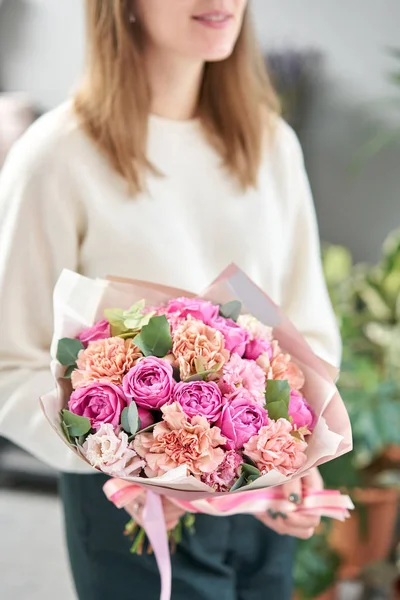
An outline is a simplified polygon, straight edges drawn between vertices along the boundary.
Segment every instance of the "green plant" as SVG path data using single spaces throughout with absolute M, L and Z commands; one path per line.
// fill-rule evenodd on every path
M 315 536 L 308 540 L 298 542 L 297 554 L 294 572 L 295 587 L 296 591 L 302 600 L 310 600 L 327 591 L 335 583 L 340 565 L 340 558 L 338 554 L 329 547 L 328 540 L 330 525 L 327 521 L 324 521 L 322 528 Z
M 338 386 L 348 410 L 353 428 L 354 452 L 322 467 L 322 472 L 328 486 L 353 487 L 376 485 L 377 476 L 381 483 L 386 478 L 382 476 L 383 463 L 379 460 L 389 446 L 400 446 L 400 230 L 391 234 L 385 242 L 380 263 L 374 266 L 352 264 L 350 253 L 343 247 L 332 246 L 325 248 L 323 257 L 326 277 L 330 295 L 340 326 L 343 342 L 343 360 Z

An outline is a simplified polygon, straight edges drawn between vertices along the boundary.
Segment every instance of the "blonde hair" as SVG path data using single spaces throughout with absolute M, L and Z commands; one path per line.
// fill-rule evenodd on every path
M 150 108 L 150 93 L 141 55 L 141 41 L 140 26 L 130 23 L 131 0 L 86 0 L 87 26 L 87 64 L 84 78 L 80 88 L 75 95 L 74 106 L 82 127 L 108 159 L 113 168 L 128 181 L 131 191 L 136 194 L 143 190 L 144 174 L 149 170 L 155 171 L 146 154 L 148 119 Z M 247 10 L 243 26 L 233 52 L 229 58 L 220 62 L 206 63 L 199 101 L 198 114 L 210 142 L 220 154 L 224 164 L 243 188 L 255 186 L 265 137 L 266 123 L 271 123 L 270 115 L 278 111 L 278 102 L 266 72 L 263 59 L 256 42 Z

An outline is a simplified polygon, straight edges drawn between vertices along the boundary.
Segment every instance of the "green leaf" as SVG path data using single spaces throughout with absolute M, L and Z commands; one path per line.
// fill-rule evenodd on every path
M 132 401 L 128 409 L 128 414 L 129 430 L 132 435 L 136 434 L 140 426 L 140 422 L 138 413 L 138 409 L 136 403 Z
M 86 417 L 78 416 L 67 410 L 62 410 L 62 420 L 63 424 L 68 430 L 69 436 L 74 437 L 79 437 L 84 435 L 88 433 L 91 429 L 91 424 L 90 420 Z
M 66 426 L 64 422 L 61 422 L 61 427 L 64 434 L 68 443 L 73 445 L 73 441 L 70 436 L 68 427 Z
M 148 325 L 144 326 L 140 334 L 134 338 L 134 342 L 142 351 L 145 356 L 155 356 L 161 358 L 170 352 L 173 343 L 170 331 L 170 326 L 166 317 L 163 315 L 150 318 Z
M 124 324 L 127 329 L 140 331 L 143 327 L 149 323 L 150 319 L 154 316 L 155 312 L 143 313 L 145 306 L 145 301 L 141 300 L 135 304 L 127 311 L 123 311 Z
M 143 429 L 139 429 L 136 433 L 135 435 L 141 434 L 144 433 L 148 433 L 153 431 L 157 423 L 154 423 Z
M 223 365 L 219 363 L 215 365 L 215 366 L 208 370 L 201 370 L 201 367 L 200 369 L 196 374 L 191 376 L 184 381 L 186 382 L 201 381 L 205 381 L 209 375 L 217 373 L 221 369 Z M 195 363 L 196 369 L 197 371 L 197 364 L 196 364 L 198 359 L 195 359 Z
M 260 477 L 261 477 L 261 473 L 259 469 L 256 467 L 252 465 L 244 463 L 241 468 L 242 472 L 246 480 L 246 485 L 255 481 Z
M 242 308 L 242 303 L 236 300 L 234 300 L 224 304 L 220 306 L 219 313 L 222 317 L 231 319 L 236 322 L 241 312 Z
M 75 364 L 77 360 L 79 352 L 85 348 L 81 341 L 75 339 L 69 338 L 63 338 L 58 341 L 57 355 L 56 357 L 61 365 L 69 367 Z
M 72 365 L 71 365 L 67 368 L 63 377 L 63 379 L 71 379 L 71 376 L 74 370 L 75 371 L 77 368 L 77 364 L 75 363 Z
M 258 468 L 250 464 L 244 463 L 241 466 L 241 471 L 240 475 L 238 479 L 235 483 L 230 490 L 232 492 L 237 490 L 257 480 L 261 475 L 261 473 Z
M 233 486 L 231 487 L 230 492 L 233 492 L 237 490 L 246 485 L 246 480 L 244 474 L 242 473 L 237 480 Z
M 112 336 L 116 336 L 128 332 L 124 322 L 124 311 L 121 309 L 107 309 L 103 312 L 105 317 L 111 325 L 111 330 Z
M 125 407 L 122 412 L 121 415 L 121 425 L 124 431 L 129 434 L 131 433 L 129 424 L 128 415 L 129 408 L 127 407 Z
M 140 428 L 140 421 L 137 406 L 133 400 L 129 406 L 130 407 L 125 407 L 121 414 L 121 425 L 125 432 L 134 437 Z
M 290 387 L 288 381 L 268 380 L 267 383 L 265 395 L 266 403 L 265 407 L 267 408 L 269 418 L 276 420 L 283 418 L 289 421 L 289 412 L 288 414 L 290 399 Z

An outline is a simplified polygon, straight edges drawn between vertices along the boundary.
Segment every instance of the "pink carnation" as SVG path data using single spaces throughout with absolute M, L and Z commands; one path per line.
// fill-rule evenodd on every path
M 249 332 L 251 340 L 258 338 L 266 340 L 272 342 L 273 329 L 266 325 L 261 322 L 253 316 L 249 314 L 245 314 L 239 316 L 237 323 Z
M 162 406 L 163 421 L 156 424 L 152 433 L 138 434 L 134 440 L 134 447 L 139 456 L 143 457 L 147 464 L 145 472 L 148 477 L 157 477 L 181 465 L 186 465 L 190 473 L 198 477 L 205 473 L 211 473 L 222 463 L 225 454 L 221 446 L 225 445 L 226 439 L 222 436 L 219 427 L 211 427 L 206 418 L 201 416 L 196 416 L 191 419 L 187 417 L 178 403 Z
M 162 306 L 160 307 L 150 307 L 145 311 L 154 313 L 154 316 L 165 316 L 170 324 L 171 333 L 174 334 L 175 330 L 179 327 L 185 319 L 180 312 L 168 312 L 168 306 Z
M 73 388 L 76 389 L 87 385 L 93 382 L 103 382 L 107 381 L 120 386 L 125 375 L 136 363 L 138 359 L 142 357 L 140 349 L 133 344 L 131 340 L 125 340 L 117 337 L 113 337 L 89 342 L 88 347 L 80 352 L 77 361 L 77 368 L 72 374 L 71 379 Z
M 202 475 L 201 480 L 207 485 L 208 485 L 218 492 L 226 492 L 230 490 L 238 476 L 238 470 L 243 461 L 241 455 L 232 449 L 231 451 L 226 452 L 223 462 L 219 465 L 217 469 L 211 473 Z
M 109 322 L 105 318 L 91 327 L 85 329 L 78 335 L 77 339 L 81 341 L 86 347 L 90 342 L 111 337 L 111 327 Z
M 293 429 L 291 423 L 285 419 L 282 418 L 276 421 L 270 420 L 269 424 L 260 429 L 259 433 L 251 438 L 244 447 L 244 452 L 257 466 L 263 475 L 275 469 L 287 477 L 296 473 L 306 462 L 307 458 L 305 453 L 307 448 L 307 443 L 296 439 L 292 434 Z
M 130 476 L 137 476 L 145 465 L 145 463 L 137 454 L 128 440 L 128 435 L 124 432 L 115 432 L 112 424 L 103 424 L 97 432 L 88 436 L 82 447 L 82 452 L 92 466 L 111 476 L 123 477 Z
M 206 325 L 200 321 L 189 316 L 175 332 L 173 338 L 173 353 L 178 360 L 182 379 L 186 379 L 192 375 L 197 373 L 196 365 L 201 361 L 201 370 L 207 371 L 212 369 L 218 365 L 221 369 L 229 357 L 229 352 L 225 349 L 223 336 L 220 332 Z
M 265 403 L 266 373 L 253 361 L 240 358 L 237 354 L 233 354 L 228 362 L 223 369 L 223 375 L 219 383 L 222 393 L 229 398 L 234 396 L 243 391 L 248 393 L 248 397 L 263 407 Z
M 303 373 L 296 363 L 292 361 L 290 354 L 283 353 L 280 348 L 277 341 L 274 340 L 272 344 L 273 353 L 271 358 L 271 352 L 267 352 L 260 355 L 256 362 L 266 373 L 267 379 L 278 380 L 287 380 L 291 388 L 297 390 L 301 390 L 305 383 L 305 378 Z

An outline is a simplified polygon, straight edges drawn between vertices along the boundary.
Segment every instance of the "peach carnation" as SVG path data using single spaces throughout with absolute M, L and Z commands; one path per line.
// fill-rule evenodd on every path
M 152 433 L 139 434 L 134 440 L 134 448 L 138 455 L 145 459 L 147 465 L 144 471 L 148 477 L 157 477 L 181 465 L 186 465 L 190 473 L 198 477 L 204 474 L 213 472 L 224 461 L 225 451 L 220 447 L 226 443 L 226 439 L 222 436 L 219 427 L 211 427 L 206 418 L 201 416 L 196 416 L 190 419 L 185 414 L 177 402 L 170 405 L 165 405 L 161 408 L 163 415 L 163 421 L 157 424 Z
M 89 343 L 86 349 L 82 350 L 79 354 L 77 362 L 77 369 L 73 371 L 71 379 L 73 388 L 76 389 L 87 385 L 93 382 L 107 381 L 117 385 L 121 384 L 124 376 L 136 363 L 138 359 L 142 357 L 140 349 L 133 344 L 131 340 L 124 340 L 117 337 L 113 337 L 94 341 Z
M 300 391 L 303 387 L 305 383 L 305 378 L 303 373 L 296 363 L 292 361 L 290 354 L 286 354 L 282 352 L 277 342 L 274 340 L 272 344 L 273 352 L 272 360 L 268 352 L 263 353 L 257 360 L 257 365 L 264 369 L 269 380 L 287 380 L 291 388 Z
M 301 440 L 296 439 L 292 434 L 293 429 L 291 423 L 285 419 L 281 418 L 276 421 L 270 420 L 268 424 L 260 429 L 257 435 L 253 436 L 244 446 L 244 452 L 257 466 L 263 475 L 274 470 L 278 471 L 287 477 L 296 473 L 305 463 L 307 459 L 305 452 L 307 448 L 307 443 Z
M 182 379 L 186 379 L 197 372 L 196 367 L 197 360 L 201 365 L 202 370 L 210 370 L 217 365 L 223 366 L 229 358 L 230 354 L 225 348 L 223 335 L 218 331 L 189 316 L 175 331 L 174 336 L 173 353 L 178 360 Z

